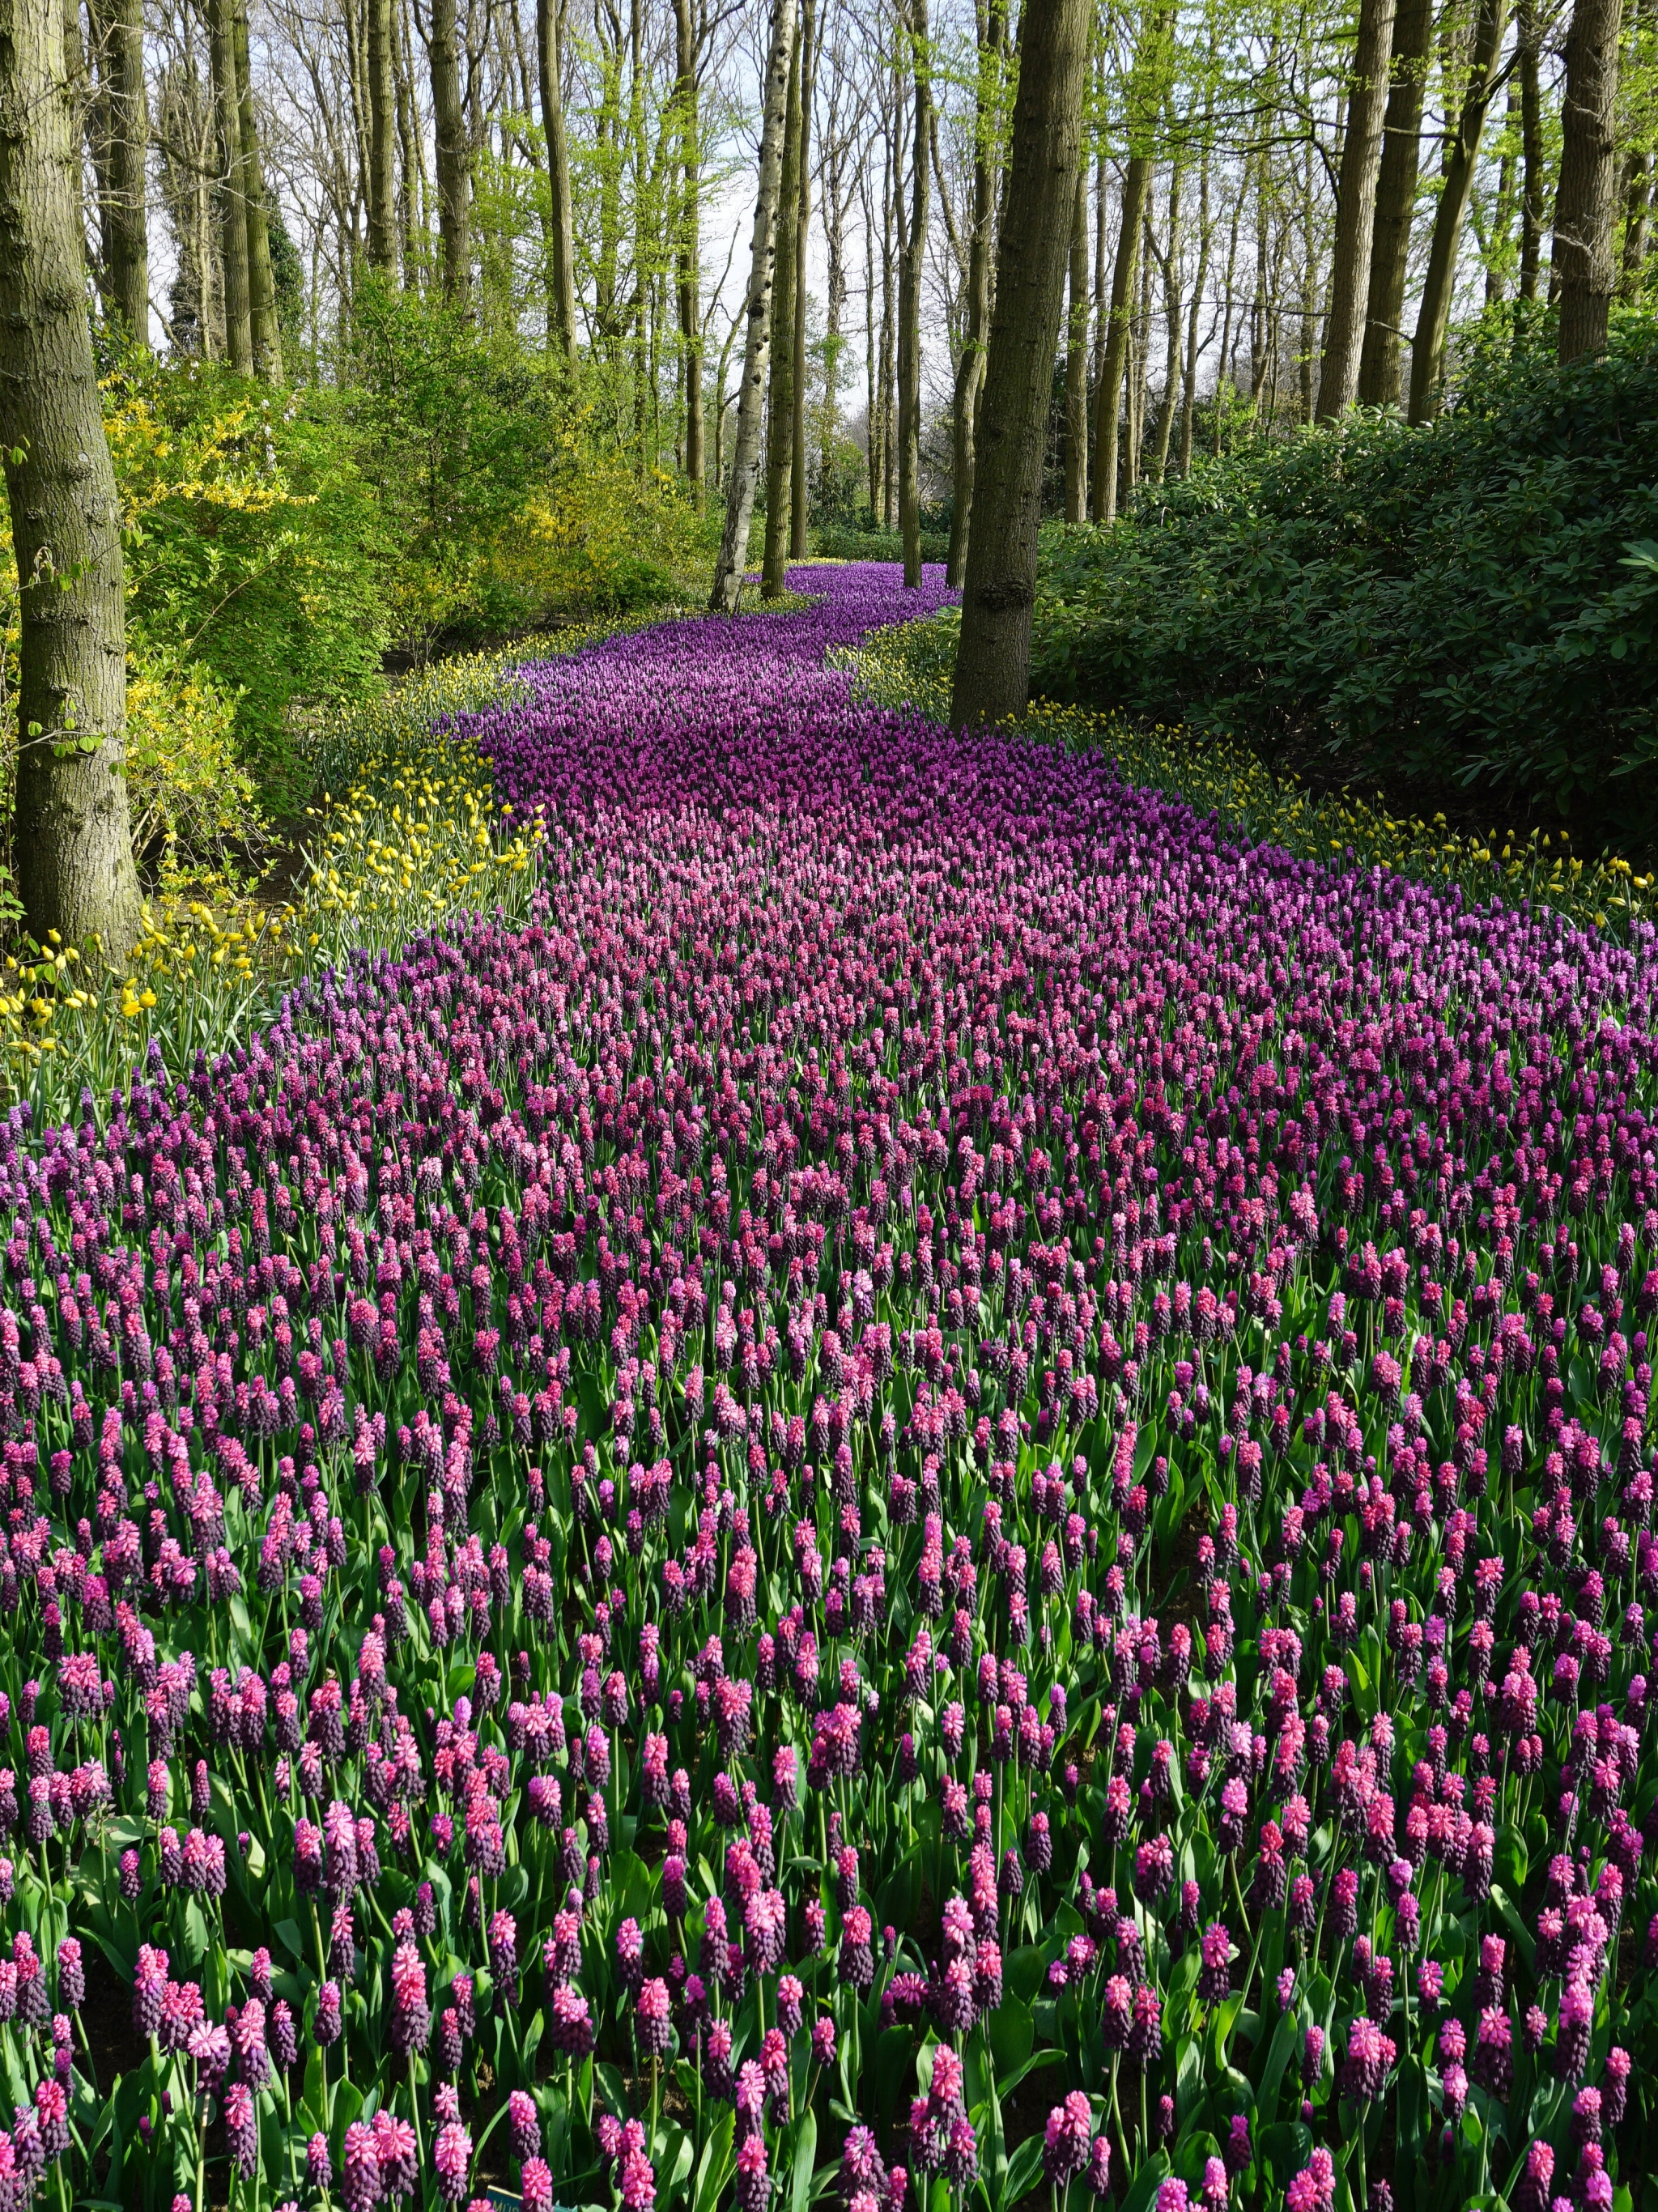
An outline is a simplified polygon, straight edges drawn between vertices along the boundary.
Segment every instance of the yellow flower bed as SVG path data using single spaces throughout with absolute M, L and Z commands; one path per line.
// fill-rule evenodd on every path
M 1632 923 L 1658 921 L 1658 875 L 1637 873 L 1628 860 L 1609 853 L 1588 860 L 1576 856 L 1564 830 L 1491 830 L 1484 835 L 1452 832 L 1442 812 L 1430 818 L 1390 812 L 1379 792 L 1373 800 L 1353 790 L 1315 793 L 1295 775 L 1276 775 L 1246 746 L 1180 726 L 1144 727 L 1110 714 L 1034 700 L 1020 726 L 1044 742 L 1110 750 L 1126 781 L 1175 794 L 1252 837 L 1276 842 L 1301 857 L 1385 867 L 1442 886 L 1461 885 L 1470 902 L 1533 900 L 1575 921 L 1625 938 Z M 947 720 L 958 613 L 951 609 L 942 617 L 878 633 L 845 662 L 854 668 L 859 694 L 886 706 L 908 704 L 938 720 Z

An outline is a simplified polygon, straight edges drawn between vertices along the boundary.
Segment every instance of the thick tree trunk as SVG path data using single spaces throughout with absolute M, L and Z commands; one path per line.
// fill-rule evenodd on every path
M 85 948 L 95 934 L 111 960 L 124 962 L 136 937 L 139 905 L 125 772 L 125 659 L 120 518 L 87 313 L 80 199 L 80 158 L 65 73 L 63 0 L 0 0 L 0 429 L 21 605 L 14 854 L 28 930 L 42 943 L 52 930 Z
M 734 612 L 738 603 L 761 453 L 761 429 L 769 356 L 784 136 L 796 38 L 796 0 L 774 0 L 765 86 L 757 193 L 751 247 L 744 367 L 727 499 L 726 518 L 709 599 L 712 611 Z
M 1090 0 L 1025 0 L 1021 23 L 1018 80 L 1006 207 L 999 248 L 995 303 L 981 418 L 975 523 L 969 545 L 950 714 L 957 726 L 999 721 L 1027 705 L 1044 447 L 1054 356 L 1062 315 L 1071 216 L 1074 200 L 1091 15 Z
M 897 368 L 899 422 L 899 513 L 905 585 L 914 588 L 921 583 L 920 462 L 921 398 L 920 301 L 929 216 L 932 125 L 931 58 L 926 0 L 909 0 L 909 40 L 914 85 L 914 132 L 911 152 L 912 194 L 908 230 L 901 262 Z
M 370 267 L 389 273 L 395 272 L 397 258 L 395 162 L 396 142 L 396 112 L 390 0 L 367 0 L 367 66 L 368 110 L 368 167 L 365 182 L 367 210 L 367 257 Z
M 776 219 L 776 270 L 774 307 L 774 337 L 771 353 L 768 411 L 767 498 L 762 589 L 766 599 L 779 597 L 786 591 L 796 402 L 793 337 L 799 242 L 798 210 L 802 109 L 801 92 L 802 39 L 797 35 L 792 56 Z
M 699 505 L 703 495 L 705 432 L 703 407 L 700 266 L 701 143 L 696 73 L 697 55 L 689 0 L 675 0 L 676 41 L 676 81 L 683 199 L 676 255 L 676 287 L 681 346 L 685 429 L 684 471 Z M 564 187 L 567 229 L 569 223 L 568 156 Z
M 428 52 L 434 117 L 439 221 L 445 294 L 452 300 L 463 296 L 470 285 L 471 253 L 470 157 L 461 92 L 455 0 L 433 0 Z M 544 121 L 547 113 L 546 33 L 537 18 L 542 56 Z M 556 9 L 559 0 L 540 0 L 544 7 Z M 553 60 L 556 61 L 556 30 Z
M 946 583 L 959 590 L 964 579 L 976 474 L 976 420 L 981 396 L 991 313 L 992 238 L 997 178 L 996 124 L 1006 20 L 1005 0 L 981 0 L 977 11 L 977 58 L 972 227 L 969 244 L 965 335 L 953 391 L 953 466 L 951 529 L 947 551 Z
M 1094 510 L 1096 520 L 1108 526 L 1114 522 L 1117 509 L 1121 435 L 1119 413 L 1133 315 L 1133 289 L 1152 167 L 1150 153 L 1131 155 L 1126 170 L 1102 367 L 1096 394 L 1096 473 Z
M 807 398 L 807 287 L 805 278 L 810 230 L 811 126 L 817 61 L 815 0 L 801 0 L 801 112 L 798 167 L 793 313 L 792 331 L 793 399 L 790 494 L 790 550 L 793 560 L 804 560 L 807 555 L 808 484 L 806 465 Z
M 252 88 L 246 0 L 234 0 L 233 34 L 237 75 L 238 125 L 245 186 L 251 341 L 255 374 L 268 383 L 278 386 L 285 380 L 269 238 L 269 220 Z
M 1370 270 L 1385 112 L 1389 101 L 1388 67 L 1394 27 L 1394 0 L 1361 0 L 1357 40 L 1339 177 L 1331 294 L 1316 410 L 1319 420 L 1334 421 L 1351 404 L 1357 392 Z
M 235 58 L 234 0 L 207 0 L 210 68 L 216 136 L 218 232 L 223 274 L 227 360 L 237 374 L 252 375 L 253 368 L 246 214 L 247 198 L 246 163 L 240 133 L 239 80 Z
M 1604 352 L 1616 276 L 1613 252 L 1616 173 L 1614 131 L 1621 0 L 1577 0 L 1566 41 L 1561 170 L 1555 208 L 1553 258 L 1561 304 L 1557 356 L 1562 362 Z
M 105 14 L 94 15 L 100 47 L 100 210 L 106 313 L 118 318 L 126 333 L 141 346 L 148 345 L 149 283 L 146 167 L 149 125 L 144 66 L 142 0 L 115 0 Z M 76 15 L 76 45 L 80 47 Z
M 1534 0 L 1519 0 L 1516 65 L 1521 88 L 1521 210 L 1520 298 L 1527 303 L 1535 300 L 1538 292 L 1546 200 L 1545 172 L 1546 162 L 1540 70 L 1540 40 Z
M 1400 396 L 1404 307 L 1419 156 L 1421 123 L 1433 11 L 1431 0 L 1399 0 L 1394 25 L 1389 89 L 1377 182 L 1366 315 L 1357 395 L 1362 404 L 1377 407 L 1396 405 Z
M 1481 0 L 1467 87 L 1436 209 L 1421 306 L 1412 353 L 1409 418 L 1413 424 L 1426 421 L 1437 407 L 1444 364 L 1444 347 L 1455 287 L 1455 264 L 1462 226 L 1472 192 L 1484 122 L 1498 74 L 1498 58 L 1506 22 L 1506 0 Z
M 1079 161 L 1071 222 L 1068 283 L 1069 298 L 1065 364 L 1066 469 L 1065 515 L 1067 524 L 1079 525 L 1085 520 L 1088 480 L 1090 269 L 1087 163 Z

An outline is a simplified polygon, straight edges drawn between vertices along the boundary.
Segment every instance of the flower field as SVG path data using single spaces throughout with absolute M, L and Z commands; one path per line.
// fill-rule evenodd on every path
M 169 1066 L 159 1043 L 102 1115 L 49 1127 L 15 1107 L 3 1133 L 0 1964 L 0 2201 L 141 2206 L 596 2204 L 638 2212 L 1007 2212 L 1023 2201 L 1170 2211 L 1481 2206 L 1641 2212 L 1658 2130 L 1658 1767 L 1648 1732 L 1649 1615 L 1658 1591 L 1649 1333 L 1658 1313 L 1657 932 L 1596 930 L 1257 843 L 1117 775 L 1102 750 L 944 731 L 865 702 L 824 656 L 918 609 L 887 571 L 823 568 L 795 611 L 661 625 L 525 669 L 501 704 L 446 718 L 525 841 L 525 918 L 487 912 L 307 975 L 234 1049 Z

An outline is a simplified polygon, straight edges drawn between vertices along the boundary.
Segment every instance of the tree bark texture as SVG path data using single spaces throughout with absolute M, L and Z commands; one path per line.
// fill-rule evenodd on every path
M 1065 363 L 1066 472 L 1065 515 L 1067 524 L 1081 525 L 1086 515 L 1089 410 L 1090 230 L 1086 159 L 1079 163 L 1071 225 L 1068 283 L 1069 297 Z
M 246 163 L 241 143 L 234 17 L 235 0 L 207 0 L 210 72 L 216 133 L 216 208 L 223 278 L 226 356 L 232 370 L 246 376 L 253 373 L 250 277 L 247 246 Z
M 1566 42 L 1561 168 L 1554 217 L 1553 259 L 1559 290 L 1558 359 L 1563 362 L 1604 352 L 1616 274 L 1613 252 L 1616 171 L 1614 131 L 1621 0 L 1576 0 Z
M 801 105 L 794 258 L 795 278 L 792 333 L 793 399 L 790 489 L 790 551 L 793 560 L 804 560 L 807 556 L 808 483 L 806 464 L 807 399 L 807 288 L 805 278 L 810 231 L 811 127 L 817 58 L 815 0 L 801 0 L 800 48 Z
M 65 72 L 63 0 L 0 0 L 0 434 L 21 599 L 15 842 L 19 889 L 30 932 L 43 943 L 49 930 L 85 948 L 95 934 L 110 959 L 124 962 L 136 937 L 139 908 L 125 772 L 125 657 L 120 517 L 86 308 L 80 197 L 80 155 Z
M 1131 153 L 1125 174 L 1103 361 L 1095 399 L 1096 411 L 1094 513 L 1096 520 L 1108 526 L 1114 522 L 1117 509 L 1121 434 L 1119 414 L 1134 307 L 1134 287 L 1146 201 L 1151 180 L 1152 162 L 1150 152 Z
M 768 410 L 767 493 L 762 591 L 766 598 L 780 597 L 786 592 L 796 398 L 793 337 L 799 246 L 798 209 L 802 111 L 801 91 L 802 40 L 797 32 L 792 56 L 776 217 L 776 270 L 774 308 L 774 335 L 770 360 Z
M 1363 404 L 1378 407 L 1397 404 L 1400 396 L 1404 312 L 1410 246 L 1419 160 L 1421 125 L 1433 13 L 1432 0 L 1399 0 L 1394 21 L 1389 89 L 1378 173 L 1364 331 L 1356 396 Z
M 676 280 L 683 378 L 685 474 L 699 504 L 703 492 L 705 436 L 702 386 L 702 344 L 700 290 L 700 236 L 701 154 L 695 46 L 689 0 L 675 0 L 676 40 L 676 100 L 677 103 L 683 197 L 676 259 Z M 569 229 L 568 156 L 564 185 L 565 224 Z M 572 288 L 570 314 L 573 338 L 574 302 Z
M 395 159 L 396 147 L 396 112 L 390 0 L 367 0 L 367 67 L 368 107 L 368 167 L 365 182 L 367 212 L 367 256 L 370 267 L 389 273 L 395 271 L 397 258 Z
M 94 16 L 100 52 L 100 215 L 106 312 L 118 317 L 128 336 L 142 346 L 149 342 L 149 279 L 146 166 L 149 125 L 144 64 L 142 0 L 113 0 L 106 11 Z
M 912 192 L 908 228 L 900 265 L 897 366 L 898 409 L 898 498 L 905 585 L 914 589 L 921 583 L 920 464 L 921 397 L 920 301 L 929 216 L 932 124 L 931 60 L 926 0 L 910 0 L 908 30 L 914 91 L 914 128 L 911 149 Z
M 464 296 L 470 284 L 471 255 L 470 158 L 461 90 L 455 0 L 433 0 L 428 55 L 433 100 L 439 221 L 445 293 L 451 300 Z M 549 33 L 538 12 L 544 122 L 548 112 L 547 43 Z M 560 0 L 538 0 L 539 9 L 556 9 Z M 551 27 L 555 64 L 558 59 L 556 24 Z
M 986 349 L 989 335 L 993 221 L 996 185 L 996 122 L 1006 15 L 1005 0 L 981 0 L 979 6 L 972 222 L 969 245 L 965 334 L 956 374 L 952 402 L 953 430 L 952 522 L 947 553 L 946 583 L 959 590 L 964 577 L 976 471 L 976 416 L 982 389 Z
M 283 382 L 283 362 L 270 247 L 268 212 L 252 94 L 246 0 L 234 0 L 233 34 L 237 78 L 238 130 L 246 192 L 245 217 L 246 233 L 251 339 L 254 373 L 270 385 L 279 386 Z
M 1443 375 L 1445 343 L 1454 292 L 1457 251 L 1474 179 L 1485 114 L 1497 82 L 1500 49 L 1506 24 L 1506 0 L 1481 0 L 1465 99 L 1458 121 L 1435 218 L 1423 295 L 1412 353 L 1409 417 L 1412 424 L 1426 421 L 1437 407 Z
M 774 0 L 765 82 L 757 194 L 751 243 L 744 361 L 724 528 L 710 594 L 710 611 L 734 612 L 738 602 L 761 455 L 761 430 L 769 357 L 779 199 L 786 111 L 796 35 L 796 0 Z
M 999 250 L 995 302 L 981 416 L 979 456 L 951 711 L 955 726 L 995 722 L 1022 712 L 1027 703 L 1044 448 L 1054 358 L 1062 313 L 1092 9 L 1089 0 L 1024 0 L 1006 207 Z
M 1390 97 L 1388 82 L 1395 0 L 1361 0 L 1357 39 L 1339 177 L 1331 290 L 1316 411 L 1319 420 L 1334 421 L 1352 404 L 1357 387 L 1372 252 L 1385 113 Z
M 1516 69 L 1521 86 L 1521 221 L 1520 298 L 1529 302 L 1537 297 L 1546 201 L 1545 176 L 1546 156 L 1543 131 L 1540 61 L 1540 45 L 1534 0 L 1521 0 L 1517 19 Z

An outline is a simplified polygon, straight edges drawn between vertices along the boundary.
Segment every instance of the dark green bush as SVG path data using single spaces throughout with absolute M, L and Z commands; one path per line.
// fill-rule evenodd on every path
M 1658 333 L 1649 321 L 1625 324 L 1610 358 L 1561 368 L 1535 353 L 1476 352 L 1455 405 L 1430 428 L 1370 414 L 1281 443 L 1258 440 L 1181 482 L 1144 489 L 1115 531 L 1051 531 L 1045 538 L 1032 685 L 1056 697 L 1237 733 L 1270 757 L 1327 752 L 1333 773 L 1375 776 L 1413 795 L 1555 810 L 1599 834 L 1616 828 L 1620 850 L 1658 842 L 1658 570 L 1635 546 L 1658 538 Z

